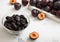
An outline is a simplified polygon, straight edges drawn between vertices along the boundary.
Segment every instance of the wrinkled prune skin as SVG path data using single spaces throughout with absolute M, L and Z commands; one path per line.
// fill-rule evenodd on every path
M 15 15 L 11 16 L 12 17 L 8 16 L 6 17 L 6 21 L 4 22 L 4 26 L 8 29 L 15 31 L 19 31 L 24 29 L 28 26 L 28 22 L 24 15 Z

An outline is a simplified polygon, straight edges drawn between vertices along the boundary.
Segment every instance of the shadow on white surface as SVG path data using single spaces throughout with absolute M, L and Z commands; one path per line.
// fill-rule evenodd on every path
M 13 35 L 9 34 L 6 30 L 1 27 L 0 28 L 0 42 L 17 42 L 17 38 Z

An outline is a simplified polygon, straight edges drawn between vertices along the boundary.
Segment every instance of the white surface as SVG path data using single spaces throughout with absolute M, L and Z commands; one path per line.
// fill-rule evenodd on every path
M 30 23 L 28 27 L 29 28 L 27 28 L 21 32 L 19 38 L 21 38 L 27 42 L 60 42 L 60 23 L 59 23 L 48 18 L 45 18 L 45 19 L 41 21 L 33 17 L 32 18 L 30 11 L 26 8 L 28 7 L 23 7 L 22 5 L 22 8 L 20 10 L 16 11 L 14 9 L 13 5 L 9 5 L 9 0 L 0 0 L 0 42 L 18 42 L 18 39 L 14 37 L 16 36 L 10 34 L 6 31 L 3 29 L 2 24 L 1 22 L 4 15 L 9 15 L 10 13 L 10 15 L 18 13 L 16 14 L 24 14 L 28 15 L 30 19 Z M 39 33 L 40 37 L 36 40 L 34 41 L 29 39 L 29 33 L 33 32 L 34 31 L 35 31 Z M 21 0 L 16 0 L 19 2 L 21 2 Z

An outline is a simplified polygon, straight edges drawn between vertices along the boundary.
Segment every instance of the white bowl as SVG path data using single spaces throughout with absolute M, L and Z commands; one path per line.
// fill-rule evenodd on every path
M 5 30 L 12 34 L 16 34 L 16 35 L 20 33 L 21 29 L 20 31 L 15 31 L 8 29 L 4 26 L 4 22 L 6 21 L 6 17 L 5 15 L 2 20 L 2 25 Z M 30 22 L 30 21 L 28 16 L 26 15 L 24 15 L 28 22 L 28 26 Z M 8 15 L 6 16 L 11 16 L 12 15 Z M 28 27 L 27 25 L 26 29 Z M 17 15 L 16 13 L 15 15 Z M 22 15 L 22 14 L 21 13 L 21 15 Z

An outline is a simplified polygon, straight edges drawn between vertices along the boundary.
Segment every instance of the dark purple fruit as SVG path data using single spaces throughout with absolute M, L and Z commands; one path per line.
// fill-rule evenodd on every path
M 12 18 L 8 16 L 6 18 L 7 20 Z
M 28 3 L 28 0 L 22 0 L 22 3 L 25 7 Z
M 6 21 L 4 23 L 5 28 L 6 26 L 7 28 L 8 29 L 13 30 L 13 27 L 12 29 L 11 24 Z
M 6 17 L 6 21 L 4 22 L 4 26 L 8 28 L 6 29 L 14 30 L 12 31 L 17 31 L 22 30 L 26 28 L 28 24 L 28 22 L 24 15 L 19 15 L 21 16 L 17 15 L 14 15 L 10 17 L 8 16 Z
M 12 17 L 14 18 L 18 15 L 13 15 Z
M 24 24 L 24 28 L 28 27 L 27 26 L 27 24 Z
M 27 19 L 26 18 L 25 21 L 27 25 L 28 23 Z
M 26 19 L 24 15 L 20 15 L 20 20 L 21 18 Z
M 11 17 L 7 16 L 6 19 L 6 20 L 10 22 L 14 19 Z
M 48 0 L 48 2 L 53 2 L 53 0 Z
M 60 1 L 56 1 L 54 4 L 54 9 L 56 10 L 60 10 Z
M 34 9 L 31 11 L 32 15 L 32 16 L 37 17 L 37 16 L 39 13 L 39 11 L 35 9 Z
M 42 9 L 46 11 L 49 12 L 51 8 L 49 6 L 46 6 L 46 7 Z
M 57 17 L 59 17 L 60 19 L 60 10 L 56 12 Z
M 47 6 L 48 2 L 47 0 L 41 0 L 41 6 L 43 7 Z
M 22 30 L 21 27 L 18 27 L 17 30 L 18 31 Z
M 40 9 L 42 8 L 40 1 L 37 1 L 37 3 L 36 7 Z
M 19 10 L 21 8 L 21 4 L 19 3 L 15 3 L 14 6 L 15 10 Z
M 17 25 L 15 23 L 11 23 L 12 27 L 16 32 L 17 30 Z
M 37 0 L 30 0 L 30 5 L 35 6 L 36 6 Z
M 20 22 L 16 22 L 16 25 L 20 26 L 22 24 Z
M 53 3 L 57 1 L 59 0 L 53 0 Z
M 56 15 L 56 10 L 51 10 L 51 13 L 54 15 Z
M 20 23 L 24 25 L 26 23 L 24 19 L 22 19 L 21 18 Z
M 28 24 L 28 22 L 26 18 L 24 17 L 26 16 L 20 15 L 20 19 L 24 19 L 27 24 Z
M 48 4 L 48 5 L 52 10 L 53 6 L 53 2 L 49 1 Z
M 20 21 L 20 16 L 16 16 L 15 19 L 16 21 Z

